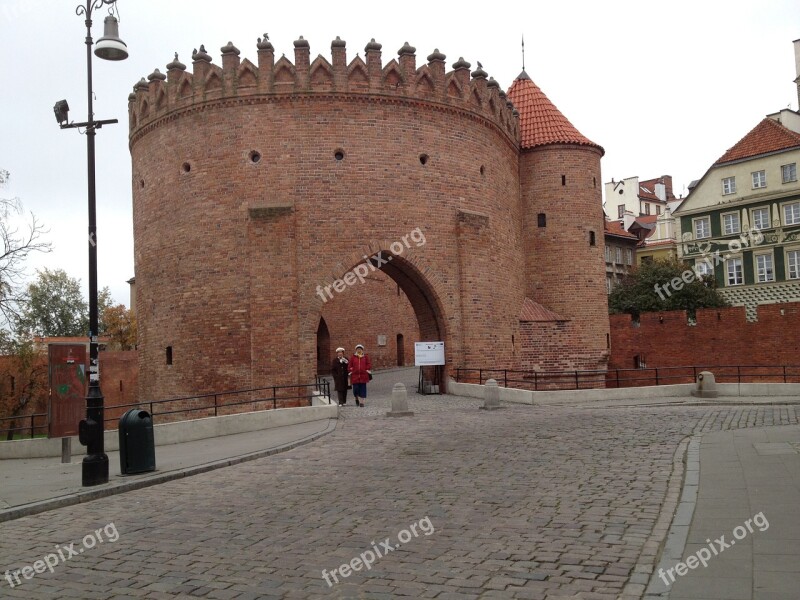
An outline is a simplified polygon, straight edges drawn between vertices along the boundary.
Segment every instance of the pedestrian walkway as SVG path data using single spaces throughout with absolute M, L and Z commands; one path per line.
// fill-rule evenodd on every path
M 81 466 L 84 455 L 73 456 L 71 463 L 61 463 L 61 457 L 8 460 L 0 460 L 0 522 L 161 483 L 285 451 L 317 439 L 335 429 L 336 419 L 327 419 L 299 424 L 156 447 L 156 471 L 137 475 L 121 476 L 118 451 L 108 452 L 109 464 L 109 483 L 90 487 L 81 487 Z
M 683 565 L 676 570 L 677 560 L 666 560 L 654 574 L 646 599 L 702 600 L 711 599 L 740 600 L 792 600 L 800 597 L 800 425 L 717 431 L 699 437 L 699 477 L 687 477 L 683 492 L 696 486 L 696 504 L 684 515 L 680 508 L 670 535 L 685 538 L 685 547 L 677 551 Z M 693 474 L 695 457 L 689 456 L 687 475 Z

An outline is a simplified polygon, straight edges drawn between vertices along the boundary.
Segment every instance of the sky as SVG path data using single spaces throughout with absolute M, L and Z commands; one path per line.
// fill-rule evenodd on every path
M 674 0 L 666 3 L 641 0 L 575 0 L 490 3 L 305 1 L 272 3 L 261 0 L 118 0 L 121 35 L 131 56 L 123 62 L 93 61 L 94 118 L 120 120 L 99 130 L 96 137 L 98 285 L 109 287 L 116 302 L 129 305 L 128 279 L 135 275 L 132 223 L 131 164 L 128 146 L 127 97 L 135 83 L 158 68 L 164 73 L 175 52 L 190 69 L 192 50 L 203 44 L 215 64 L 221 64 L 220 48 L 231 40 L 250 61 L 257 63 L 256 39 L 267 32 L 278 57 L 283 53 L 293 60 L 293 41 L 301 35 L 310 43 L 312 60 L 318 53 L 330 60 L 330 43 L 337 35 L 347 42 L 348 63 L 373 38 L 383 45 L 383 63 L 393 59 L 405 41 L 416 47 L 418 67 L 435 48 L 446 54 L 448 68 L 462 56 L 475 67 L 477 60 L 506 90 L 522 69 L 521 39 L 525 39 L 525 69 L 533 80 L 580 132 L 606 149 L 601 165 L 603 182 L 636 176 L 643 180 L 672 174 L 675 194 L 685 194 L 687 186 L 766 115 L 785 108 L 798 109 L 793 40 L 800 38 L 800 3 L 795 0 Z M 76 15 L 77 0 L 0 0 L 0 52 L 3 80 L 0 90 L 0 167 L 12 174 L 0 197 L 16 197 L 46 226 L 53 251 L 27 260 L 31 279 L 38 268 L 64 269 L 88 288 L 86 138 L 76 129 L 60 130 L 51 109 L 57 100 L 68 99 L 71 121 L 86 121 L 86 55 L 84 18 Z M 94 11 L 93 39 L 101 38 L 106 7 Z

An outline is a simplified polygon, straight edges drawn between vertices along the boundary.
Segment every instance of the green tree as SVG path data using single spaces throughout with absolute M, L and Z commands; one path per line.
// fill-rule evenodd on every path
M 696 309 L 729 306 L 728 302 L 718 291 L 713 276 L 698 277 L 690 266 L 676 259 L 658 260 L 641 264 L 623 281 L 613 289 L 609 297 L 609 313 L 627 313 L 638 317 L 639 313 L 672 310 L 687 310 L 690 317 L 694 318 Z
M 79 281 L 60 269 L 52 270 L 46 268 L 37 272 L 37 279 L 28 286 L 19 315 L 16 320 L 16 331 L 20 338 L 35 336 L 57 337 L 66 336 L 88 336 L 88 311 L 87 304 L 82 295 Z

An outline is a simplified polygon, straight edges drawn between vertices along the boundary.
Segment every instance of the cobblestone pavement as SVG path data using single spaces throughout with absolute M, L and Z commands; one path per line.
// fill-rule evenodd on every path
M 732 428 L 797 423 L 799 406 L 653 407 L 614 409 L 513 406 L 489 413 L 477 410 L 480 400 L 409 394 L 414 418 L 384 418 L 388 397 L 368 399 L 367 408 L 345 407 L 337 431 L 318 441 L 286 453 L 174 482 L 0 524 L 0 597 L 39 598 L 433 598 L 607 599 L 640 597 L 665 524 L 659 517 L 676 479 L 673 472 L 676 450 L 691 433 Z M 12 587 L 3 576 L 72 544 L 83 552 L 70 557 L 66 549 L 54 568 Z M 83 540 L 111 522 L 120 538 L 89 546 Z M 371 568 L 348 573 L 339 566 L 378 550 Z

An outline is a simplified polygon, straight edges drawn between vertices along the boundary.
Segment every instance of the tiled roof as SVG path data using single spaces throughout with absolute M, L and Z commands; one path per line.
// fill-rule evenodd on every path
M 512 84 L 507 93 L 509 98 L 519 113 L 520 117 L 521 140 L 522 148 L 532 148 L 545 145 L 556 144 L 573 144 L 591 146 L 598 148 L 602 151 L 601 147 L 582 135 L 556 107 L 530 78 L 524 70 Z
M 528 298 L 525 298 L 523 304 L 519 317 L 519 321 L 530 322 L 542 322 L 565 321 L 570 321 Z
M 628 232 L 624 230 L 623 224 L 618 221 L 614 221 L 606 220 L 604 229 L 606 233 L 620 237 L 630 238 L 635 240 L 639 238 L 635 235 Z
M 648 180 L 643 180 L 639 182 L 639 194 L 640 198 L 645 198 L 649 200 L 664 202 L 675 199 L 672 188 L 671 177 L 665 176 Z M 665 185 L 665 190 L 666 200 L 660 200 L 655 193 L 655 186 L 660 183 Z
M 637 222 L 640 224 L 651 224 L 655 223 L 660 215 L 641 215 L 635 218 L 635 222 Z
M 772 118 L 766 117 L 754 128 L 717 160 L 714 166 L 727 162 L 749 158 L 768 153 L 800 147 L 800 135 L 784 126 Z

